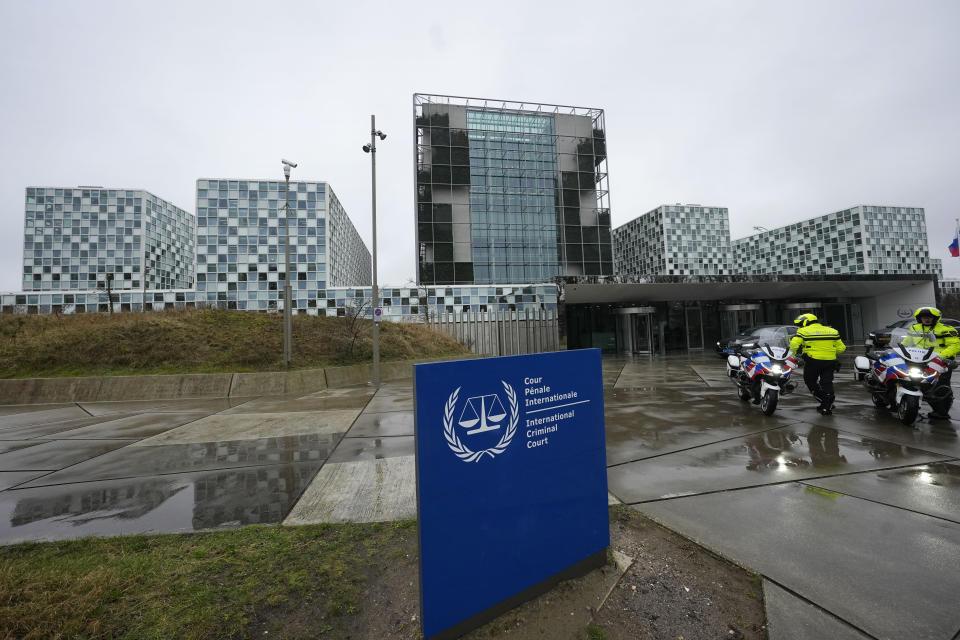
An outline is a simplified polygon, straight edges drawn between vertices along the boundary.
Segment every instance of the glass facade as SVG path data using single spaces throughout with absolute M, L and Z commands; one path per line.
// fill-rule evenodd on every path
M 555 186 L 557 182 L 557 172 L 552 117 L 524 114 L 513 114 L 468 110 L 467 118 L 470 153 L 470 224 L 474 274 L 476 282 L 545 281 L 559 274 L 557 243 Z
M 73 291 L 106 288 L 108 276 L 112 278 L 111 288 L 116 290 L 189 288 L 194 285 L 194 216 L 170 203 L 144 190 L 95 188 L 26 187 L 23 277 L 23 291 Z
M 289 206 L 291 283 L 294 309 L 316 309 L 323 291 L 329 287 L 348 284 L 363 285 L 371 282 L 371 256 L 333 192 L 325 182 L 290 182 L 288 192 L 283 181 L 227 179 L 199 179 L 197 185 L 197 293 L 215 294 L 214 301 L 227 303 L 227 307 L 254 310 L 283 309 L 282 293 L 286 276 L 285 247 L 287 211 L 284 202 Z
M 630 277 L 649 275 L 804 275 L 811 274 L 917 275 L 932 274 L 942 278 L 942 262 L 929 256 L 924 210 L 920 208 L 876 206 L 858 206 L 730 241 L 728 209 L 695 205 L 664 205 L 614 230 L 614 243 L 619 274 Z
M 606 165 L 605 135 L 602 110 L 415 94 L 414 99 L 417 175 L 416 195 L 418 278 L 422 284 L 487 284 L 507 281 L 544 282 L 561 275 L 613 275 L 613 266 Z

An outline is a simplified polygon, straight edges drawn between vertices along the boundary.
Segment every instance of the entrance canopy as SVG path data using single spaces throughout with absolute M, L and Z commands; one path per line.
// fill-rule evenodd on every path
M 628 353 L 661 353 L 682 349 L 696 350 L 713 345 L 745 328 L 762 324 L 790 324 L 800 311 L 812 311 L 827 324 L 836 328 L 850 344 L 858 342 L 871 330 L 911 315 L 916 307 L 934 304 L 936 296 L 934 276 L 868 276 L 864 275 L 794 276 L 730 276 L 708 277 L 655 276 L 629 281 L 619 278 L 604 279 L 566 278 L 560 281 L 568 328 L 568 347 L 596 347 Z
M 567 278 L 562 286 L 566 304 L 622 304 L 640 301 L 719 300 L 758 300 L 860 298 L 873 298 L 898 293 L 911 286 L 928 287 L 934 277 L 912 276 L 818 276 L 755 276 L 758 279 L 657 277 L 635 282 L 578 282 Z

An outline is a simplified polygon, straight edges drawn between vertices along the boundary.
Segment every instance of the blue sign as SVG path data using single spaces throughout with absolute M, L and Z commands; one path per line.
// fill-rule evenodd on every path
M 596 349 L 415 365 L 417 492 L 420 535 L 422 622 L 426 639 L 455 628 L 459 633 L 493 607 L 518 604 L 509 599 L 604 551 L 609 545 L 609 528 L 601 360 Z

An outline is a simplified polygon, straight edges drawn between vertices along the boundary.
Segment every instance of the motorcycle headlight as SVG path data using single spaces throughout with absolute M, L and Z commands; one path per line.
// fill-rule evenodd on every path
M 780 374 L 783 372 L 783 368 L 778 364 L 774 364 L 771 368 L 771 373 L 776 374 Z
M 909 370 L 909 374 L 911 378 L 921 378 L 925 376 L 923 376 L 923 372 L 921 369 L 917 368 L 910 368 Z

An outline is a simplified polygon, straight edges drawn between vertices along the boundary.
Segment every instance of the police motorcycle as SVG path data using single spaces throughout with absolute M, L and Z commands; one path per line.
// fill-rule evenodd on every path
M 866 356 L 857 356 L 854 364 L 857 378 L 862 378 L 866 389 L 870 392 L 874 406 L 895 409 L 899 420 L 905 425 L 912 426 L 918 415 L 922 399 L 928 402 L 935 411 L 947 412 L 953 400 L 953 393 L 949 386 L 937 386 L 940 376 L 955 365 L 944 360 L 936 353 L 937 339 L 932 331 L 916 331 L 906 327 L 892 330 L 889 349 L 868 352 Z
M 771 415 L 775 412 L 781 395 L 787 395 L 795 389 L 795 384 L 790 381 L 791 372 L 799 365 L 789 347 L 789 335 L 784 329 L 762 329 L 737 348 L 737 352 L 728 356 L 726 368 L 728 375 L 736 385 L 739 398 L 744 401 L 753 400 L 755 404 L 760 404 L 761 411 L 766 415 Z

